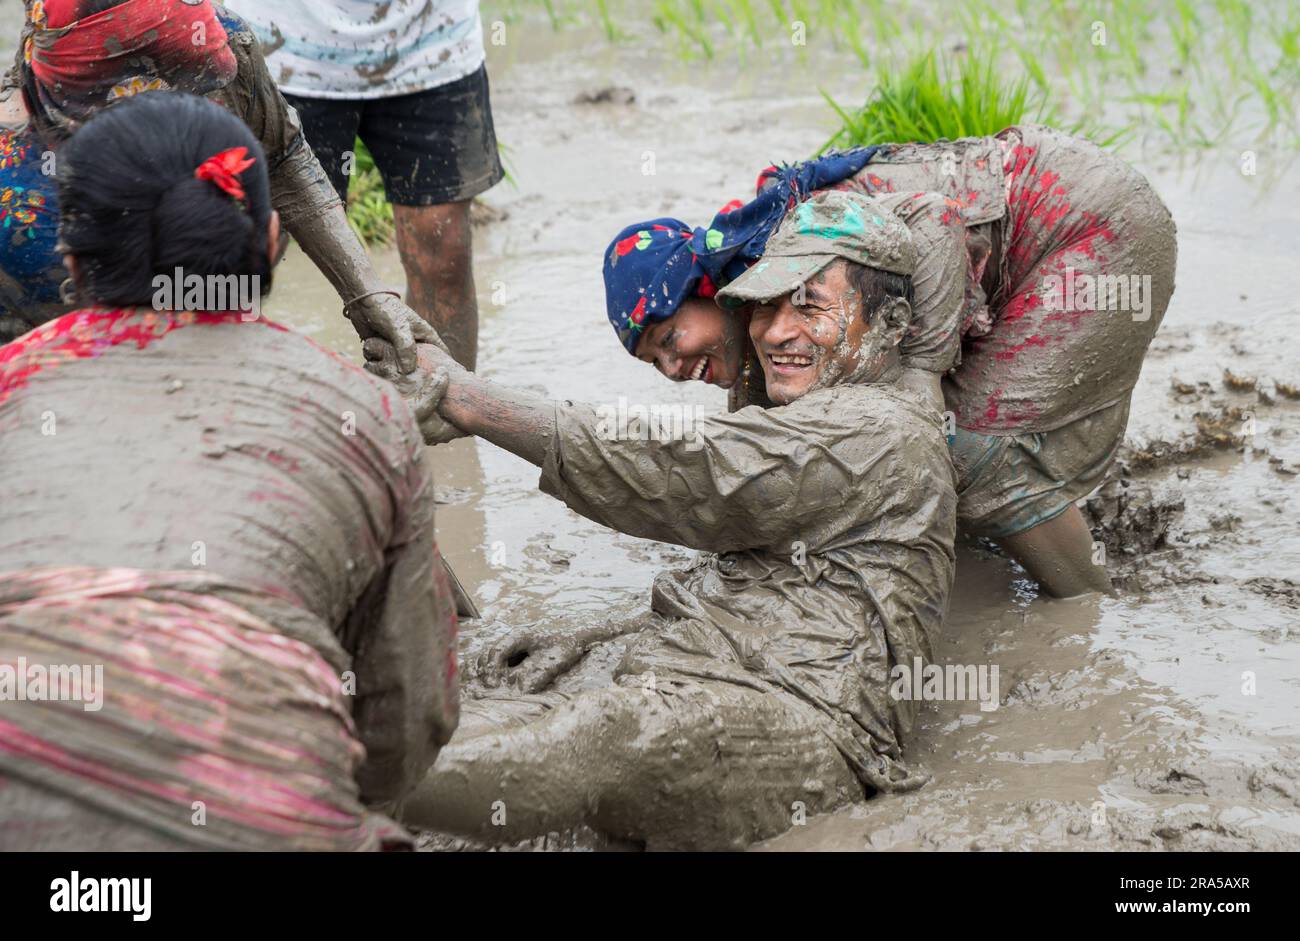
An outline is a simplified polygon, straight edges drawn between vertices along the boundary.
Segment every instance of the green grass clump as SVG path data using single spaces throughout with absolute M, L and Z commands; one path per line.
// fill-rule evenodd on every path
M 350 183 L 347 202 L 347 216 L 351 226 L 365 245 L 380 247 L 390 244 L 394 236 L 395 228 L 392 208 L 387 200 L 382 178 L 374 163 L 373 158 L 359 137 L 355 143 L 356 159 Z
M 958 60 L 927 51 L 898 69 L 877 68 L 877 85 L 865 104 L 856 110 L 849 111 L 822 92 L 843 123 L 820 150 L 887 143 L 923 142 L 994 134 L 1011 125 L 1025 122 L 1057 124 L 1056 112 L 1041 93 L 1031 87 L 1028 75 L 1007 81 L 996 67 L 997 55 L 994 51 L 970 52 Z

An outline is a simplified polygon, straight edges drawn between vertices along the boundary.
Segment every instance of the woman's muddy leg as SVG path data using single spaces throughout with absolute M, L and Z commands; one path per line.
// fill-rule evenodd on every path
M 1039 583 L 1043 590 L 1054 597 L 1067 598 L 1095 592 L 1111 593 L 1112 586 L 1104 565 L 1094 561 L 1094 538 L 1078 506 L 1070 505 L 1064 512 L 1049 520 L 1022 532 L 998 539 L 998 543 Z
M 653 691 L 630 685 L 585 693 L 525 727 L 452 741 L 403 811 L 406 823 L 505 844 L 585 824 L 602 834 L 659 848 L 735 848 L 782 832 L 803 816 L 818 813 L 862 797 L 864 789 L 814 721 L 789 709 L 775 695 L 726 684 L 661 685 Z

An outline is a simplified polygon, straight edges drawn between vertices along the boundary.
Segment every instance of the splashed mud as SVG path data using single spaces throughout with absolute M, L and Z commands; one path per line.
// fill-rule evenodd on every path
M 876 798 L 808 821 L 764 845 L 777 849 L 1179 849 L 1300 848 L 1300 616 L 1300 546 L 1295 479 L 1275 469 L 1300 462 L 1300 376 L 1293 362 L 1300 311 L 1281 273 L 1294 266 L 1284 247 L 1297 221 L 1299 173 L 1283 168 L 1266 180 L 1239 174 L 1235 154 L 1211 155 L 1190 171 L 1161 156 L 1128 153 L 1173 210 L 1180 236 L 1177 290 L 1136 389 L 1127 445 L 1111 479 L 1088 507 L 1121 592 L 1116 598 L 1061 601 L 1040 598 L 1013 562 L 976 544 L 960 549 L 956 590 L 937 655 L 939 662 L 1000 666 L 1001 706 L 986 713 L 970 702 L 930 704 L 907 754 L 935 776 L 931 784 L 913 794 Z M 588 45 L 589 56 L 564 55 L 581 34 L 542 35 L 491 53 L 494 110 L 519 186 L 499 185 L 484 201 L 509 218 L 477 229 L 475 265 L 482 308 L 481 372 L 494 379 L 598 406 L 619 399 L 721 412 L 726 402 L 700 383 L 670 384 L 622 352 L 604 319 L 599 260 L 607 240 L 629 221 L 666 214 L 702 221 L 729 199 L 748 194 L 759 167 L 813 152 L 834 122 L 816 90 L 856 95 L 856 70 L 786 66 L 765 73 L 758 62 L 713 82 L 675 68 L 652 51 Z M 484 621 L 464 625 L 462 650 L 467 696 L 496 694 L 514 673 L 530 688 L 572 693 L 607 683 L 629 640 L 585 630 L 555 663 L 490 667 L 486 655 L 514 630 L 567 634 L 644 610 L 654 573 L 690 562 L 690 551 L 617 535 L 577 517 L 536 491 L 537 471 L 491 446 L 462 440 L 438 449 L 440 545 L 485 610 Z M 271 310 L 352 356 L 357 348 L 326 284 L 294 257 Z M 519 849 L 615 848 L 588 832 L 532 841 Z M 628 74 L 641 76 L 633 101 L 607 100 L 602 90 L 625 85 Z M 399 282 L 400 262 L 391 254 L 379 258 L 382 273 Z M 426 834 L 425 847 L 447 849 L 471 844 Z
M 970 702 L 935 702 L 924 711 L 907 756 L 934 775 L 930 785 L 819 816 L 764 844 L 765 849 L 1300 849 L 1300 315 L 1291 272 L 1300 171 L 1261 151 L 1259 177 L 1242 176 L 1236 153 L 1208 153 L 1192 168 L 1160 154 L 1125 153 L 1153 181 L 1179 227 L 1177 292 L 1149 354 L 1133 402 L 1129 437 L 1112 479 L 1087 503 L 1120 591 L 1115 598 L 1053 601 L 1039 595 L 1007 558 L 977 543 L 959 549 L 957 586 L 935 658 L 940 662 L 1000 666 L 1000 701 L 994 712 Z M 666 214 L 697 222 L 752 190 L 754 174 L 772 161 L 813 153 L 835 125 L 819 87 L 840 101 L 861 95 L 860 71 L 845 54 L 829 51 L 773 70 L 754 60 L 681 68 L 656 46 L 614 48 L 579 30 L 553 36 L 548 30 L 489 52 L 497 132 L 508 145 L 518 188 L 499 185 L 485 200 L 502 218 L 476 229 L 481 373 L 558 398 L 615 405 L 618 398 L 698 409 L 701 413 L 726 409 L 716 389 L 669 382 L 622 352 L 605 320 L 599 264 L 605 243 L 627 222 Z M 594 633 L 573 643 L 565 670 L 526 672 L 524 659 L 505 671 L 479 670 L 483 655 L 513 631 L 569 632 L 644 610 L 653 574 L 689 563 L 693 552 L 612 534 L 537 492 L 536 469 L 488 445 L 462 439 L 434 452 L 439 479 L 438 542 L 486 616 L 461 632 L 466 696 L 488 695 L 518 668 L 535 686 L 569 693 L 606 684 L 628 640 Z M 267 311 L 359 361 L 357 341 L 338 311 L 337 297 L 295 248 Z M 591 834 L 558 834 L 522 849 L 608 848 Z M 381 274 L 401 284 L 401 265 L 394 253 L 377 258 Z M 634 100 L 603 93 L 638 75 Z M 456 848 L 467 844 L 426 835 L 427 848 Z

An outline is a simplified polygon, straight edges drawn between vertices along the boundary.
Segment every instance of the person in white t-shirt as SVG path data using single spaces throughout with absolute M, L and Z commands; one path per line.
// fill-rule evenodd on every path
M 408 304 L 436 328 L 456 360 L 471 370 L 476 365 L 478 322 L 469 213 L 470 201 L 503 178 L 493 126 L 478 0 L 392 0 L 227 0 L 225 5 L 246 19 L 260 39 L 273 77 L 301 118 L 306 137 L 340 195 L 345 197 L 355 162 L 354 143 L 358 135 L 371 152 L 394 209 L 397 244 L 407 276 Z

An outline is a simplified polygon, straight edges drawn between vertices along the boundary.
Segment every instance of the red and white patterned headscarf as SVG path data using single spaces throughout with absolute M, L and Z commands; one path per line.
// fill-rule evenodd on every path
M 103 4 L 84 0 L 24 0 L 27 12 L 23 57 L 31 80 L 25 83 L 38 126 L 68 134 L 108 103 L 148 90 L 174 89 L 203 95 L 225 86 L 235 77 L 237 62 L 224 29 L 210 0 L 130 0 L 93 12 Z

